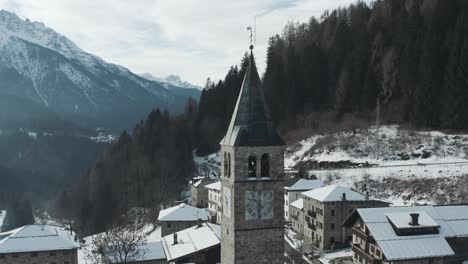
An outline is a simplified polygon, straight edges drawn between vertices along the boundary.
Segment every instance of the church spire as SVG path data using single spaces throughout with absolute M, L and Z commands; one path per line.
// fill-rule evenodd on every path
M 222 145 L 237 146 L 280 146 L 285 144 L 274 127 L 270 112 L 265 99 L 263 89 L 256 66 L 253 53 L 253 46 L 251 43 L 250 48 L 250 54 L 249 63 L 239 95 L 227 133 L 221 142 Z

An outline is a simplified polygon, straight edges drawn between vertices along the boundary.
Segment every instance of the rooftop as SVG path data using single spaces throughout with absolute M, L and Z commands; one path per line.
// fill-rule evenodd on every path
M 359 193 L 354 191 L 349 188 L 336 185 L 331 185 L 304 192 L 302 194 L 307 197 L 312 198 L 321 202 L 326 202 L 349 201 L 363 201 L 368 199 L 365 196 Z
M 210 184 L 206 185 L 205 188 L 212 189 L 212 190 L 216 190 L 220 191 L 221 189 L 221 182 L 220 181 Z
M 316 189 L 324 186 L 325 184 L 320 180 L 319 180 L 299 179 L 298 181 L 291 186 L 289 187 L 284 187 L 286 190 L 291 191 L 304 191 Z
M 417 259 L 435 257 L 453 256 L 455 253 L 446 239 L 449 238 L 463 238 L 468 237 L 468 206 L 464 205 L 459 205 L 455 206 L 426 206 L 404 207 L 366 208 L 357 209 L 349 219 L 359 215 L 366 225 L 387 259 L 389 261 Z M 433 227 L 438 229 L 438 233 L 432 234 L 406 235 L 398 235 L 392 226 L 391 222 L 402 228 L 407 228 L 412 213 L 419 213 L 419 223 L 427 227 Z
M 0 233 L 0 253 L 13 253 L 44 251 L 63 250 L 79 249 L 80 245 L 75 239 L 75 235 L 65 228 L 42 225 L 28 225 L 4 233 Z
M 230 123 L 225 136 L 220 143 L 221 145 L 236 146 L 283 146 L 284 142 L 274 127 L 272 118 L 268 107 L 265 98 L 261 82 L 254 59 L 253 53 L 251 51 L 249 65 L 245 74 L 244 79 Z
M 214 247 L 220 245 L 220 236 L 221 230 L 219 225 L 209 223 L 205 223 L 200 227 L 196 226 L 177 232 L 177 243 L 174 243 L 174 234 L 169 235 L 162 238 L 162 242 L 166 256 L 167 260 L 170 262 L 197 252 Z
M 301 198 L 291 203 L 290 205 L 298 209 L 303 209 L 303 199 Z
M 160 211 L 158 218 L 159 221 L 196 221 L 199 219 L 205 221 L 209 219 L 209 213 L 204 209 L 198 208 L 188 205 L 184 203 L 180 203 L 182 204 L 176 206 L 165 209 Z
M 161 241 L 157 241 L 153 242 L 149 242 L 142 246 L 140 251 L 145 253 L 133 260 L 131 261 L 143 261 L 162 260 L 166 260 L 166 257 L 163 246 Z M 110 263 L 119 263 L 117 262 L 119 261 L 115 260 Z

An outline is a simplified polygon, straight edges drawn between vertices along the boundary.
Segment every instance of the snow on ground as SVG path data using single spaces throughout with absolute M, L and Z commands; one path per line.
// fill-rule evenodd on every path
M 221 157 L 220 152 L 218 152 L 205 156 L 197 156 L 195 152 L 194 151 L 193 157 L 194 155 L 194 161 L 197 169 L 196 170 L 196 175 L 194 176 L 204 176 L 208 175 L 211 178 L 218 179 L 221 173 Z
M 351 249 L 345 249 L 347 250 L 342 250 L 330 253 L 326 253 L 321 257 L 319 259 L 320 262 L 324 264 L 329 264 L 331 260 L 337 259 L 338 258 L 342 258 L 349 257 L 351 258 L 353 254 Z
M 464 196 L 468 197 L 461 189 L 460 185 L 468 181 L 468 135 L 451 135 L 436 131 L 425 132 L 404 130 L 395 125 L 350 132 L 343 132 L 325 135 L 316 135 L 288 147 L 285 156 L 285 167 L 291 167 L 299 164 L 308 169 L 309 175 L 313 175 L 329 184 L 337 184 L 357 189 L 362 192 L 368 192 L 371 197 L 388 201 L 396 205 L 427 204 L 450 202 L 463 202 Z

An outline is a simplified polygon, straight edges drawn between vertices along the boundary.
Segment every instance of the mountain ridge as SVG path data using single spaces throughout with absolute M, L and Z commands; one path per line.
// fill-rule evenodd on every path
M 42 22 L 32 22 L 28 19 L 24 20 L 13 13 L 4 10 L 0 12 L 0 85 L 0 94 L 14 95 L 35 102 L 67 119 L 71 119 L 92 126 L 102 125 L 121 129 L 130 127 L 144 117 L 151 109 L 156 108 L 166 109 L 174 113 L 178 113 L 182 111 L 186 101 L 190 97 L 197 97 L 194 93 L 185 93 L 178 90 L 172 91 L 157 82 L 144 79 L 122 66 L 106 62 L 99 57 L 84 51 L 66 37 L 47 27 Z

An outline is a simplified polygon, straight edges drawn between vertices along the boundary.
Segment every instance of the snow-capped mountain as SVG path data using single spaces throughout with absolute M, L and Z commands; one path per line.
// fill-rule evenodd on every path
M 23 20 L 13 13 L 2 10 L 0 14 L 0 106 L 5 103 L 14 104 L 14 109 L 29 109 L 34 104 L 33 110 L 29 114 L 34 115 L 38 107 L 43 112 L 53 112 L 61 117 L 87 123 L 109 125 L 122 128 L 133 124 L 147 114 L 154 107 L 166 108 L 171 111 L 177 111 L 181 110 L 188 96 L 170 91 L 159 83 L 142 78 L 123 67 L 109 63 L 94 55 L 85 52 L 70 40 L 39 22 L 32 22 L 28 19 Z M 11 116 L 18 116 L 18 113 L 8 113 L 0 116 L 0 123 Z M 7 111 L 13 111 L 6 109 L 0 109 Z
M 140 76 L 146 79 L 159 82 L 164 86 L 167 88 L 166 86 L 170 85 L 179 87 L 184 88 L 188 88 L 201 90 L 203 88 L 202 87 L 194 85 L 188 82 L 182 80 L 179 76 L 175 75 L 170 75 L 164 78 L 160 78 L 156 77 L 149 73 L 144 73 L 140 75 Z

